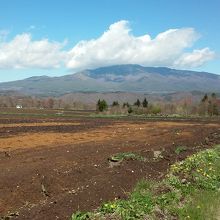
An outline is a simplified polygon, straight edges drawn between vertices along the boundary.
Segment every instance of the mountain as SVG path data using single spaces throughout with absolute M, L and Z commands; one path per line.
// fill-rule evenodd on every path
M 85 70 L 74 74 L 57 77 L 50 77 L 46 76 L 32 77 L 23 80 L 1 83 L 0 84 L 0 92 L 13 91 L 24 94 L 33 95 L 40 95 L 57 96 L 77 92 L 113 92 L 117 91 L 143 93 L 163 93 L 187 91 L 220 92 L 220 75 L 204 72 L 200 72 L 184 70 L 179 70 L 162 67 L 145 67 L 138 65 L 130 65 L 120 65 L 105 67 L 89 70 Z

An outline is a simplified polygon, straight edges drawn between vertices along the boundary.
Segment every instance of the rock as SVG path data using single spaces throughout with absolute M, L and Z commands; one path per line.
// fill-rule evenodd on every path
M 182 183 L 184 184 L 188 182 L 187 181 L 186 179 L 182 179 L 181 182 Z
M 154 160 L 161 159 L 163 158 L 162 153 L 161 151 L 153 151 L 154 156 Z

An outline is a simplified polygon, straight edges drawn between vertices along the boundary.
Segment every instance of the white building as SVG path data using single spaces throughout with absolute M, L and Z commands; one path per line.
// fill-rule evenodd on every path
M 22 105 L 16 105 L 17 110 L 18 109 L 22 109 Z

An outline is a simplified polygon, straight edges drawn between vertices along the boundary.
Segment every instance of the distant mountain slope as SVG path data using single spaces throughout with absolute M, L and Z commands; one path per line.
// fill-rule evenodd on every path
M 25 94 L 46 95 L 61 95 L 76 92 L 102 92 L 121 91 L 128 92 L 163 93 L 181 91 L 196 91 L 194 90 L 209 92 L 220 92 L 220 75 L 205 72 L 201 72 L 182 70 L 178 70 L 162 67 L 145 67 L 138 65 L 118 65 L 89 70 L 87 70 L 73 74 L 60 77 L 49 77 L 47 76 L 33 77 L 22 80 L 4 83 L 0 83 L 0 91 L 17 91 Z

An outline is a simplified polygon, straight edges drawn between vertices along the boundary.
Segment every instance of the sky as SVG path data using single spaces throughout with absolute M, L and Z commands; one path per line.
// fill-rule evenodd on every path
M 0 82 L 16 80 L 38 75 L 59 76 L 74 73 L 78 71 L 111 65 L 128 64 L 139 64 L 145 66 L 164 66 L 179 69 L 185 69 L 210 72 L 220 74 L 220 30 L 219 26 L 220 20 L 220 0 L 95 0 L 0 0 Z

